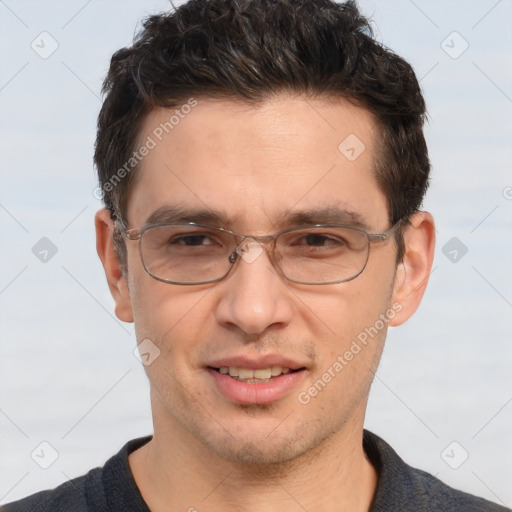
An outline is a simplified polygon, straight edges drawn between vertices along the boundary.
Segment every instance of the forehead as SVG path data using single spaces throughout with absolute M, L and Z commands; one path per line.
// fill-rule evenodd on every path
M 150 147 L 137 169 L 128 204 L 128 218 L 131 225 L 140 226 L 158 209 L 211 210 L 233 227 L 264 231 L 292 212 L 297 214 L 324 209 L 340 209 L 357 215 L 371 225 L 385 226 L 387 217 L 386 201 L 376 182 L 373 170 L 376 139 L 378 132 L 375 120 L 369 112 L 344 100 L 309 99 L 298 96 L 281 95 L 254 106 L 237 102 L 197 98 L 170 109 L 156 109 L 147 114 L 140 132 L 139 145 Z

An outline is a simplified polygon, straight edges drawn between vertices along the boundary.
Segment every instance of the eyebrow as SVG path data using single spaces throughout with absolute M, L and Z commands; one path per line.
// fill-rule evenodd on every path
M 221 226 L 227 224 L 227 217 L 222 213 L 213 211 L 208 209 L 194 208 L 190 208 L 178 206 L 163 206 L 150 214 L 146 220 L 146 224 L 170 223 L 179 222 L 192 222 L 202 224 L 206 224 L 214 226 Z
M 345 209 L 338 207 L 326 207 L 326 208 L 303 210 L 304 211 L 289 212 L 282 217 L 277 224 L 281 227 L 306 225 L 327 224 L 337 224 L 369 230 L 369 224 L 362 215 L 352 210 Z M 233 219 L 230 220 L 225 213 L 204 208 L 193 208 L 181 206 L 164 206 L 151 213 L 147 218 L 145 224 L 171 223 L 178 222 L 190 222 L 215 226 L 218 227 L 226 227 L 233 223 Z
M 328 224 L 338 224 L 357 228 L 365 230 L 370 230 L 370 225 L 364 216 L 352 210 L 345 209 L 338 207 L 328 207 L 326 208 L 307 210 L 295 212 L 285 216 L 284 220 L 286 224 L 301 225 Z

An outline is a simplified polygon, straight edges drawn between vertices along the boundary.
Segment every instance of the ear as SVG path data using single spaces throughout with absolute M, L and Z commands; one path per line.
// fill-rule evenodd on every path
M 401 308 L 388 325 L 397 326 L 403 323 L 411 317 L 417 309 L 423 297 L 430 275 L 433 261 L 435 245 L 435 225 L 432 215 L 427 212 L 417 212 L 410 219 L 404 230 L 405 253 L 402 262 L 398 264 L 395 279 L 393 295 L 393 304 L 400 304 Z
M 118 318 L 125 322 L 133 322 L 133 315 L 130 294 L 126 278 L 123 274 L 120 262 L 114 246 L 113 234 L 114 232 L 114 222 L 111 218 L 110 213 L 107 209 L 102 209 L 96 213 L 95 219 L 96 237 L 96 244 L 97 252 L 104 268 L 109 288 L 115 302 L 115 313 Z

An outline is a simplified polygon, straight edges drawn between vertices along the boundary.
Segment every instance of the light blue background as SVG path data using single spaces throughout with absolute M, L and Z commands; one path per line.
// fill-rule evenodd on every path
M 96 117 L 100 106 L 100 87 L 112 52 L 130 43 L 140 17 L 168 8 L 168 2 L 149 0 L 98 1 L 30 1 L 0 0 L 0 111 L 2 116 L 0 140 L 0 217 L 2 240 L 0 283 L 1 338 L 0 359 L 0 502 L 9 501 L 81 474 L 102 463 L 129 439 L 151 433 L 148 386 L 141 364 L 134 357 L 135 338 L 131 326 L 120 323 L 113 315 L 113 306 L 95 250 L 93 215 L 101 205 L 92 193 L 96 185 L 92 161 Z M 366 426 L 383 437 L 409 462 L 430 472 L 454 486 L 512 507 L 512 384 L 511 380 L 512 270 L 512 194 L 512 94 L 511 37 L 512 1 L 368 0 L 360 2 L 363 12 L 374 17 L 378 37 L 415 66 L 429 106 L 430 120 L 426 130 L 433 166 L 432 183 L 425 206 L 437 219 L 438 241 L 434 271 L 422 307 L 408 324 L 391 331 L 370 400 Z M 42 441 L 48 441 L 60 455 L 53 465 L 44 471 L 29 456 Z M 60 44 L 56 52 L 44 61 L 31 49 L 31 42 L 45 30 Z M 30 250 L 45 235 L 59 248 L 51 261 L 42 264 Z M 441 45 L 454 30 L 470 45 L 460 57 L 452 59 Z M 467 254 L 455 264 L 442 253 L 442 247 L 455 236 L 469 248 Z M 452 458 L 461 457 L 462 447 L 470 456 L 458 469 L 451 469 L 440 455 L 453 440 L 458 443 Z M 445 43 L 460 51 L 464 40 L 452 35 Z

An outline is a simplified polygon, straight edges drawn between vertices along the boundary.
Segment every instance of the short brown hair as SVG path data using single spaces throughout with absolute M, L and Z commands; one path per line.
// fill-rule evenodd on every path
M 376 179 L 387 199 L 390 223 L 407 219 L 420 208 L 427 187 L 430 167 L 423 131 L 425 104 L 416 76 L 408 63 L 375 40 L 368 20 L 361 15 L 354 1 L 339 4 L 329 0 L 191 0 L 171 12 L 151 16 L 143 22 L 143 27 L 131 47 L 121 49 L 114 54 L 103 87 L 105 98 L 99 117 L 94 159 L 105 204 L 113 216 L 125 214 L 129 187 L 133 174 L 126 171 L 126 163 L 132 158 L 143 117 L 155 107 L 176 107 L 193 97 L 228 99 L 255 104 L 283 91 L 313 96 L 346 98 L 367 109 L 376 117 L 380 130 L 377 150 Z M 403 256 L 403 239 L 398 234 L 398 262 Z M 118 176 L 124 165 L 123 180 Z

